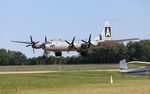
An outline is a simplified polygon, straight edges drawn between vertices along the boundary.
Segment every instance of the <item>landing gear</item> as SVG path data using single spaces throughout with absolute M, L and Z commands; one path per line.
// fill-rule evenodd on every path
M 61 57 L 62 56 L 62 52 L 55 52 L 55 56 L 56 56 L 59 57 L 57 56 Z
M 43 52 L 43 58 L 48 58 L 50 56 L 50 52 L 45 52 L 47 51 Z M 55 52 L 55 56 L 60 57 L 62 56 L 62 52 Z
M 43 58 L 48 58 L 50 54 L 50 52 L 45 52 L 47 51 L 43 52 Z
M 80 54 L 83 58 L 84 57 L 88 56 L 88 51 L 82 52 L 81 50 Z

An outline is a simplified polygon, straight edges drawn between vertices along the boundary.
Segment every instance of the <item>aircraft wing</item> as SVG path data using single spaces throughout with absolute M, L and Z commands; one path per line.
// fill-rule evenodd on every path
M 118 43 L 126 41 L 139 40 L 139 38 L 132 38 L 130 39 L 124 39 L 116 40 L 112 40 L 100 42 L 101 43 L 107 43 L 105 44 L 110 43 Z
M 127 41 L 138 40 L 140 39 L 138 38 L 132 38 L 130 39 L 126 39 L 114 40 L 103 41 L 98 43 L 98 46 L 104 45 L 108 45 L 120 43 Z
M 33 44 L 31 42 L 19 41 L 10 41 L 13 42 L 18 43 L 29 44 Z
M 129 38 L 131 39 L 126 39 L 114 40 L 110 40 L 113 41 L 119 42 L 130 41 L 135 40 L 139 40 L 139 38 Z
M 150 65 L 150 62 L 146 62 L 138 61 L 130 61 L 132 62 L 128 62 L 128 64 L 135 64 L 146 65 Z

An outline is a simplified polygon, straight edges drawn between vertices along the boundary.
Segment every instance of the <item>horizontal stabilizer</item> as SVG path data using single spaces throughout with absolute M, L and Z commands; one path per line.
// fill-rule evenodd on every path
M 128 62 L 128 64 L 135 64 L 146 65 L 150 65 L 150 62 L 146 62 L 138 61 L 130 61 L 132 62 Z

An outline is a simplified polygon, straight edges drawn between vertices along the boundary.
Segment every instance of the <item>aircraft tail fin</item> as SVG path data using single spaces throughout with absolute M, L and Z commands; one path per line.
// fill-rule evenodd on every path
M 124 59 L 120 61 L 120 72 L 127 72 L 128 68 L 127 64 L 125 59 Z
M 111 36 L 111 27 L 109 22 L 107 21 L 105 21 L 104 25 L 103 30 L 100 35 L 96 38 L 95 39 L 95 40 L 99 40 L 103 41 L 107 40 L 105 41 L 110 40 L 112 39 Z

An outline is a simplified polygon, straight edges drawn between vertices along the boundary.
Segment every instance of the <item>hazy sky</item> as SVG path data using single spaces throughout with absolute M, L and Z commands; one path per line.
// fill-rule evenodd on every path
M 73 37 L 76 36 L 76 39 L 87 39 L 89 36 L 89 34 L 92 34 L 92 38 L 96 37 L 102 30 L 103 24 L 105 20 L 110 21 L 112 28 L 112 38 L 115 39 L 127 38 L 138 37 L 142 39 L 150 39 L 150 0 L 0 0 L 0 48 L 4 48 L 12 50 L 19 51 L 23 52 L 28 57 L 38 56 L 43 54 L 43 50 L 36 50 L 35 54 L 32 53 L 32 49 L 30 47 L 28 48 L 23 44 L 11 43 L 10 40 L 30 41 L 29 36 L 32 35 L 34 40 L 44 41 L 45 34 L 49 39 L 63 39 L 72 40 Z

